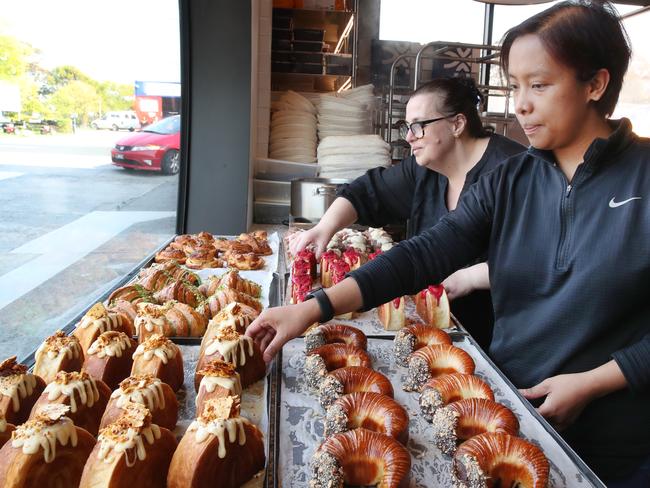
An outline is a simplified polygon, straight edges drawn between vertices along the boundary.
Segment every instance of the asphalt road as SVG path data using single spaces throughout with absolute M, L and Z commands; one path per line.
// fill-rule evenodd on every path
M 158 173 L 127 171 L 110 164 L 110 148 L 127 132 L 81 131 L 73 135 L 0 135 L 0 331 L 4 335 L 0 345 L 0 360 L 11 354 L 23 357 L 33 350 L 46 335 L 63 326 L 91 300 L 109 287 L 174 233 L 177 198 L 178 176 L 166 176 Z

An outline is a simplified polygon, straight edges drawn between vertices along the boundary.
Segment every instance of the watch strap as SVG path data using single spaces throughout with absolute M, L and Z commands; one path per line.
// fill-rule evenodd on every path
M 308 299 L 315 298 L 319 305 L 321 312 L 321 317 L 319 321 L 321 323 L 328 322 L 334 318 L 334 309 L 330 300 L 323 288 L 319 288 L 307 294 L 305 298 Z

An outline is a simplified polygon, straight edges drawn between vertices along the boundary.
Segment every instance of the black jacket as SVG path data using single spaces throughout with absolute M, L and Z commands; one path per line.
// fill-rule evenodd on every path
M 443 175 L 418 165 L 414 156 L 410 156 L 399 163 L 388 168 L 374 168 L 351 183 L 340 188 L 337 194 L 351 201 L 358 215 L 358 222 L 363 225 L 379 227 L 392 223 L 404 222 L 409 219 L 410 235 L 417 235 L 432 227 L 443 217 L 449 213 L 446 202 L 448 179 Z M 483 348 L 487 349 L 492 336 L 493 314 L 490 292 L 482 290 L 452 302 L 452 312 L 470 332 Z M 483 156 L 473 168 L 468 172 L 461 195 L 482 175 L 504 162 L 509 157 L 527 150 L 523 145 L 497 134 L 491 136 Z
M 650 141 L 633 135 L 629 121 L 612 122 L 616 129 L 607 140 L 596 139 L 589 148 L 570 185 L 550 152 L 531 149 L 486 174 L 462 197 L 457 208 L 432 229 L 403 243 L 351 274 L 361 288 L 366 309 L 407 293 L 414 293 L 428 283 L 438 281 L 487 250 L 496 322 L 490 352 L 493 359 L 517 387 L 530 387 L 553 375 L 586 371 L 615 359 L 630 387 L 591 402 L 571 428 L 562 434 L 603 478 L 624 475 L 650 454 Z

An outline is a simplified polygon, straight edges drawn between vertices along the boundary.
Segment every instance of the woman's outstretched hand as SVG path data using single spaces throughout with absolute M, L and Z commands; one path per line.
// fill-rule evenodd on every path
M 320 259 L 321 254 L 326 250 L 327 245 L 332 237 L 332 233 L 318 226 L 303 232 L 298 232 L 294 233 L 289 236 L 289 247 L 290 253 L 294 256 L 307 247 L 311 245 L 313 247 L 316 259 Z
M 315 299 L 300 304 L 266 309 L 250 324 L 246 331 L 246 335 L 250 336 L 258 345 L 263 354 L 264 361 L 268 363 L 272 360 L 285 343 L 301 334 L 312 324 L 318 320 L 321 311 Z

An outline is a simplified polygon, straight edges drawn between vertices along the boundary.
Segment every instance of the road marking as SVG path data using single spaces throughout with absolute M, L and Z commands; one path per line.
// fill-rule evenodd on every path
M 0 180 L 8 179 L 18 177 L 24 175 L 24 173 L 16 172 L 6 172 L 0 171 Z
M 106 212 L 96 211 L 88 214 L 58 229 L 31 241 L 11 251 L 10 254 L 39 254 L 39 256 L 5 274 L 0 277 L 0 309 L 18 299 L 90 253 L 136 223 L 166 218 L 174 216 L 175 212 L 138 211 L 132 212 Z
M 0 166 L 5 165 L 23 167 L 38 167 L 84 169 L 92 169 L 97 167 L 111 164 L 110 149 L 105 156 L 81 155 L 51 154 L 49 155 L 39 154 L 31 154 L 20 152 L 0 152 Z

